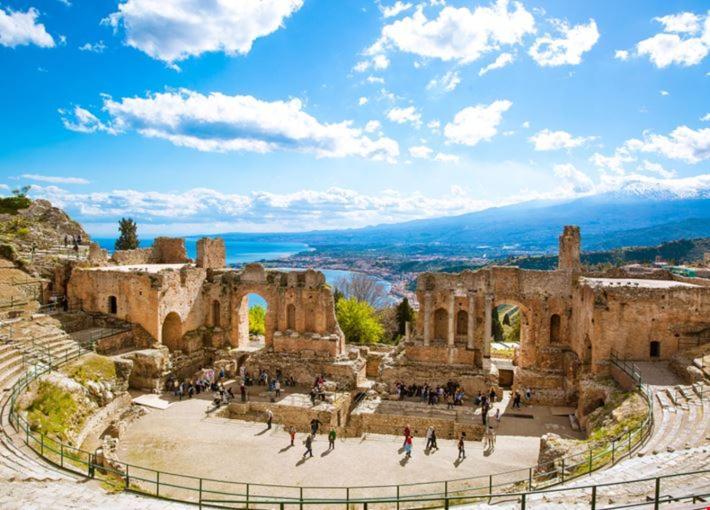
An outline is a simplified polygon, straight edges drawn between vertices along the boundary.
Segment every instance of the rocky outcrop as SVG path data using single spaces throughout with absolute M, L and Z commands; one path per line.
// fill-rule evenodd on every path
M 171 369 L 170 358 L 167 348 L 163 347 L 158 349 L 146 349 L 135 351 L 122 355 L 121 358 L 132 361 L 133 365 L 129 382 L 130 388 L 135 389 L 159 393 L 163 389 L 165 380 Z

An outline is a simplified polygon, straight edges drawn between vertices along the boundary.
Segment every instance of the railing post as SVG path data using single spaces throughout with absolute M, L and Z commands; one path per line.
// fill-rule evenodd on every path
M 595 485 L 593 486 L 592 487 L 591 506 L 591 510 L 595 510 L 596 508 L 596 494 L 597 486 Z
M 299 487 L 299 498 L 300 502 L 299 507 L 301 510 L 303 509 L 303 487 Z M 365 508 L 367 508 L 367 503 L 365 503 Z
M 448 497 L 448 480 L 444 482 L 444 489 L 445 497 L 449 498 Z
M 64 468 L 64 447 L 63 442 L 60 442 L 60 467 Z
M 492 478 L 493 474 L 489 475 L 489 495 L 492 494 L 492 489 L 493 485 Z
M 130 484 L 129 466 L 130 465 L 126 464 L 125 481 L 125 488 L 128 489 Z
M 160 497 L 160 471 L 156 471 L 156 497 Z
M 561 481 L 564 482 L 565 478 L 565 460 L 563 457 L 561 460 L 561 472 L 560 470 L 561 477 Z
M 631 431 L 628 431 L 627 435 L 628 445 L 628 452 L 630 456 L 631 450 Z
M 203 480 L 201 477 L 199 480 L 199 491 L 198 502 L 199 508 L 202 508 L 202 498 L 203 484 Z
M 593 463 L 593 458 L 592 451 L 590 448 L 589 453 L 589 471 L 590 475 L 592 473 Z
M 346 500 L 349 504 L 350 496 L 350 487 L 347 487 L 346 490 Z
M 250 485 L 248 482 L 246 485 L 246 508 L 247 510 L 249 509 L 250 491 Z M 301 499 L 302 497 L 302 488 L 301 490 Z
M 615 440 L 612 440 L 612 464 L 616 463 L 615 462 Z
M 532 467 L 529 468 L 528 479 L 528 491 L 531 491 L 532 489 Z
M 657 477 L 655 481 L 655 487 L 654 506 L 654 510 L 658 510 L 659 509 L 660 501 L 660 490 L 661 478 Z
M 397 485 L 396 488 L 396 506 L 397 510 L 399 510 L 400 506 L 400 485 Z
M 526 493 L 522 493 L 521 508 L 521 510 L 525 510 L 526 508 Z

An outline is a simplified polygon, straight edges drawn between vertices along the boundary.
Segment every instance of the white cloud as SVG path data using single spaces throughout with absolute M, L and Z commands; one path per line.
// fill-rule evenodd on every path
M 529 141 L 533 143 L 536 151 L 548 151 L 573 148 L 581 146 L 595 138 L 593 137 L 575 137 L 569 133 L 561 130 L 557 131 L 552 131 L 548 129 L 544 129 L 529 138 Z
M 101 40 L 96 43 L 88 43 L 88 42 L 78 48 L 81 51 L 85 51 L 97 53 L 102 53 L 106 48 L 105 44 Z
M 87 110 L 76 105 L 71 111 L 60 109 L 59 111 L 64 127 L 69 130 L 82 133 L 93 133 L 99 131 L 113 132 L 113 130 L 102 122 L 93 114 Z
M 368 133 L 372 133 L 380 131 L 382 127 L 380 122 L 376 120 L 370 120 L 365 124 L 364 131 Z
M 706 121 L 710 122 L 710 113 L 706 113 L 700 120 L 702 121 Z
M 505 100 L 497 100 L 489 105 L 480 104 L 462 109 L 455 115 L 453 121 L 449 123 L 445 126 L 444 133 L 447 139 L 452 142 L 465 145 L 474 146 L 481 141 L 488 141 L 494 137 L 497 133 L 497 129 L 502 120 L 502 114 L 512 106 L 512 102 Z
M 590 50 L 595 45 L 599 38 L 599 33 L 595 20 L 591 19 L 588 24 L 582 24 L 571 27 L 564 21 L 558 20 L 553 21 L 561 35 L 559 39 L 547 34 L 536 39 L 529 51 L 530 56 L 541 66 L 577 65 L 581 63 L 582 54 Z
M 681 13 L 663 16 L 654 18 L 654 20 L 664 25 L 664 30 L 668 32 L 683 33 L 688 33 L 692 34 L 696 33 L 700 30 L 702 18 L 694 13 L 688 12 Z
M 58 184 L 90 184 L 88 180 L 83 178 L 73 177 L 51 176 L 35 174 L 22 174 L 19 178 L 41 182 L 51 183 Z
M 429 90 L 436 90 L 446 92 L 450 92 L 454 90 L 460 84 L 461 80 L 459 73 L 456 71 L 449 71 L 439 78 L 435 78 L 431 80 L 428 84 L 426 88 Z
M 433 132 L 438 133 L 440 129 L 440 125 L 441 125 L 439 120 L 432 120 L 427 123 L 427 127 L 433 131 Z
M 354 71 L 359 72 L 364 72 L 371 69 L 376 70 L 384 70 L 388 68 L 390 64 L 389 60 L 384 54 L 380 54 L 372 57 L 372 59 L 368 60 L 359 61 L 353 68 Z
M 418 127 L 421 125 L 421 115 L 413 105 L 408 107 L 394 107 L 389 110 L 386 115 L 390 121 L 400 124 L 410 123 Z
M 455 60 L 461 63 L 468 63 L 476 60 L 485 53 L 498 49 L 502 46 L 521 44 L 524 35 L 535 32 L 535 23 L 533 17 L 520 2 L 512 2 L 513 9 L 509 9 L 510 2 L 506 0 L 498 0 L 489 6 L 470 9 L 465 7 L 457 8 L 450 6 L 443 7 L 436 18 L 428 19 L 424 13 L 422 5 L 418 6 L 415 13 L 383 27 L 380 38 L 368 50 L 369 55 L 381 54 L 390 49 L 394 49 L 424 57 L 436 58 L 446 61 Z
M 526 129 L 528 129 L 532 126 L 531 125 L 530 121 L 524 121 L 521 126 Z
M 428 159 L 432 155 L 433 151 L 432 149 L 426 146 L 414 146 L 409 148 L 409 153 L 412 157 L 422 159 Z
M 642 168 L 646 171 L 657 174 L 661 177 L 666 178 L 671 178 L 676 175 L 675 171 L 671 170 L 666 170 L 661 164 L 644 160 Z
M 342 157 L 353 156 L 393 162 L 399 154 L 399 147 L 396 141 L 383 137 L 372 139 L 364 135 L 362 130 L 352 126 L 352 121 L 324 124 L 305 112 L 299 99 L 267 102 L 250 96 L 232 96 L 216 93 L 206 95 L 183 89 L 179 91 L 153 94 L 143 97 L 129 97 L 117 100 L 105 96 L 103 108 L 110 120 L 100 122 L 94 115 L 79 107 L 74 109 L 74 118 L 63 112 L 63 120 L 68 129 L 85 132 L 108 130 L 114 133 L 135 131 L 146 137 L 168 140 L 175 145 L 210 152 L 242 151 L 264 153 L 279 150 L 291 150 L 312 153 L 319 157 Z
M 575 193 L 585 193 L 593 190 L 594 184 L 591 178 L 571 164 L 558 164 L 553 167 L 554 174 L 563 182 L 565 186 L 570 188 Z
M 664 90 L 660 90 L 660 92 L 659 92 L 661 96 L 668 96 L 671 94 L 668 91 Z
M 386 6 L 379 5 L 380 10 L 384 18 L 388 18 L 397 16 L 402 13 L 410 9 L 414 4 L 407 2 L 402 2 L 401 0 L 397 0 L 394 4 L 388 7 Z
M 629 59 L 630 55 L 629 51 L 625 50 L 616 50 L 615 53 L 615 58 L 619 60 L 625 61 Z
M 672 180 L 645 175 L 602 175 L 600 182 L 587 191 L 589 182 L 582 172 L 563 166 L 557 170 L 562 185 L 549 192 L 517 192 L 499 200 L 477 199 L 459 185 L 439 197 L 418 193 L 405 193 L 389 190 L 373 194 L 338 188 L 319 190 L 303 190 L 282 194 L 259 191 L 246 195 L 232 194 L 212 189 L 199 188 L 178 192 L 139 191 L 128 189 L 86 193 L 74 193 L 55 186 L 32 186 L 32 197 L 47 199 L 81 220 L 93 235 L 113 235 L 116 230 L 116 219 L 129 215 L 138 221 L 140 234 L 178 235 L 229 232 L 299 231 L 318 229 L 353 227 L 459 214 L 538 199 L 556 199 L 623 190 L 631 192 L 657 192 L 685 198 L 710 197 L 710 174 Z
M 377 83 L 378 84 L 384 84 L 384 79 L 380 77 L 372 76 L 368 76 L 366 79 L 367 82 L 373 84 Z
M 116 29 L 121 26 L 125 29 L 125 41 L 127 45 L 142 51 L 151 57 L 170 64 L 209 52 L 221 51 L 231 55 L 249 53 L 256 39 L 271 34 L 283 26 L 285 19 L 301 8 L 304 0 L 246 0 L 234 1 L 174 0 L 167 2 L 160 0 L 126 0 L 118 5 L 118 10 L 105 20 Z
M 591 161 L 597 166 L 609 170 L 620 175 L 626 174 L 626 165 L 638 161 L 638 153 L 657 154 L 672 160 L 678 160 L 690 164 L 695 164 L 710 159 L 710 128 L 694 130 L 686 126 L 679 126 L 668 135 L 661 135 L 650 132 L 644 132 L 642 140 L 636 139 L 627 140 L 620 146 L 616 148 L 613 155 L 607 156 L 597 153 L 592 156 Z M 644 163 L 643 167 L 645 170 L 658 172 L 659 167 Z
M 53 38 L 46 30 L 44 25 L 36 21 L 40 13 L 34 8 L 30 8 L 25 12 L 0 9 L 0 46 L 4 46 L 13 48 L 31 44 L 47 48 L 56 46 Z
M 502 53 L 497 57 L 495 61 L 479 70 L 479 76 L 482 76 L 488 73 L 489 71 L 502 68 L 512 63 L 515 57 L 512 53 Z
M 358 101 L 358 105 L 361 106 L 366 105 L 368 102 L 368 98 L 363 96 L 361 97 L 360 97 Z
M 656 67 L 663 68 L 673 64 L 684 66 L 698 65 L 710 53 L 710 16 L 702 16 L 686 12 L 653 18 L 664 26 L 664 31 L 641 41 L 636 46 L 636 53 L 640 56 L 647 56 Z M 704 27 L 700 33 L 703 20 L 704 18 Z

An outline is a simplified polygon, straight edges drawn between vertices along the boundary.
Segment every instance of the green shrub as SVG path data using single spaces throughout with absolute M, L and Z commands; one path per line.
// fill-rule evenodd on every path
M 16 196 L 4 197 L 0 198 L 0 214 L 10 214 L 15 215 L 20 210 L 28 208 L 32 202 L 28 197 L 19 195 L 21 196 Z
M 89 354 L 70 364 L 61 370 L 68 376 L 83 385 L 89 381 L 101 381 L 112 380 L 116 378 L 116 371 L 114 362 L 109 358 L 96 354 Z
M 377 343 L 382 339 L 384 332 L 384 328 L 377 319 L 374 308 L 365 301 L 360 301 L 355 298 L 342 298 L 337 302 L 336 309 L 336 314 L 338 322 L 347 340 L 351 342 L 362 343 Z
M 67 433 L 74 415 L 77 411 L 78 405 L 70 393 L 46 381 L 39 381 L 36 396 L 27 409 L 27 417 L 31 430 L 43 432 L 51 436 L 67 439 Z
M 266 310 L 263 306 L 259 305 L 255 305 L 250 308 L 248 313 L 249 323 L 249 333 L 253 335 L 265 335 L 265 324 Z

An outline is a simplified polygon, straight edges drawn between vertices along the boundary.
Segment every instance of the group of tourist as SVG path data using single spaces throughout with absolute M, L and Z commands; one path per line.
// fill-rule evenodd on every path
M 72 236 L 66 235 L 64 237 L 64 248 L 68 247 L 71 243 L 75 252 L 79 252 L 79 245 L 81 245 L 83 240 L 81 234 L 76 235 L 78 236 L 70 235 Z M 33 249 L 34 252 L 34 246 Z
M 303 443 L 305 447 L 305 451 L 302 458 L 313 457 L 313 453 L 312 446 L 321 424 L 320 420 L 313 418 L 310 423 L 310 433 L 306 435 Z M 331 427 L 328 433 L 329 446 L 327 451 L 331 451 L 335 449 L 335 444 L 337 433 L 334 427 Z M 295 427 L 291 426 L 287 429 L 289 435 L 291 447 L 295 446 L 296 432 Z M 274 416 L 269 409 L 267 412 L 267 428 L 271 428 L 271 422 L 268 420 Z
M 405 459 L 411 459 L 413 448 L 413 435 L 411 427 L 408 423 L 404 429 L 404 437 L 403 448 L 405 456 Z M 425 435 L 426 441 L 425 451 L 428 453 L 434 450 L 439 450 L 437 442 L 436 430 L 434 426 L 429 426 L 426 431 Z M 457 461 L 462 461 L 466 458 L 465 447 L 466 433 L 462 430 L 457 443 L 458 454 Z M 486 429 L 492 429 L 492 426 Z
M 512 408 L 521 408 L 521 404 L 522 398 L 520 390 L 515 390 L 513 397 L 513 403 Z M 532 391 L 529 387 L 524 390 L 526 404 L 529 405 L 532 399 Z
M 398 381 L 395 386 L 397 395 L 400 401 L 406 398 L 418 398 L 421 402 L 425 402 L 429 405 L 437 405 L 435 404 L 446 402 L 448 408 L 455 406 L 463 405 L 465 397 L 465 393 L 462 387 L 450 380 L 446 385 L 441 385 L 435 386 L 427 384 L 421 385 L 414 384 L 406 385 Z
M 184 397 L 191 398 L 206 391 L 211 391 L 213 394 L 213 402 L 216 407 L 227 403 L 235 398 L 231 388 L 226 388 L 222 381 L 226 378 L 226 373 L 223 367 L 217 371 L 211 369 L 202 371 L 200 375 L 193 379 L 185 380 L 181 381 L 171 374 L 166 381 L 166 388 L 173 393 L 173 395 L 181 401 Z

